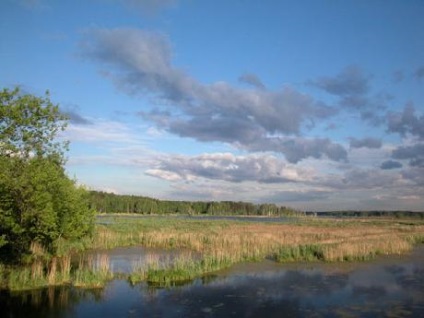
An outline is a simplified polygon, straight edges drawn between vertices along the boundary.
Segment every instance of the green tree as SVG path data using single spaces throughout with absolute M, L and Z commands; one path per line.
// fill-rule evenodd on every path
M 94 220 L 94 214 L 88 207 L 85 190 L 77 187 L 74 180 L 68 179 L 63 166 L 65 161 L 64 154 L 67 149 L 67 142 L 58 140 L 57 135 L 66 128 L 67 118 L 60 113 L 58 106 L 51 104 L 48 93 L 43 98 L 20 93 L 19 89 L 12 90 L 4 89 L 0 94 L 0 249 L 2 257 L 8 257 L 19 258 L 28 253 L 31 243 L 37 242 L 53 254 L 55 243 L 59 238 L 73 240 L 78 239 L 91 232 Z

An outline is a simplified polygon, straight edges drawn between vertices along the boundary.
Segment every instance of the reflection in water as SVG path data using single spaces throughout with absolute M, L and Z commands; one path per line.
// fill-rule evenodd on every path
M 0 303 L 1 313 L 7 317 L 32 317 L 36 318 L 61 317 L 66 316 L 73 313 L 73 308 L 79 304 L 86 302 L 101 302 L 103 298 L 102 293 L 105 291 L 98 289 L 89 290 L 70 288 L 67 286 L 62 286 L 58 287 L 51 287 L 42 289 L 19 292 L 0 291 Z
M 399 258 L 391 258 L 369 263 L 349 264 L 312 264 L 280 265 L 268 261 L 261 263 L 240 265 L 214 276 L 196 280 L 187 285 L 165 289 L 157 289 L 143 283 L 132 286 L 123 280 L 114 280 L 103 290 L 90 291 L 64 287 L 11 295 L 4 293 L 0 295 L 1 308 L 14 317 L 180 317 L 347 317 L 355 316 L 368 317 L 424 317 L 424 248 L 419 248 L 410 256 Z
M 99 255 L 107 255 L 110 270 L 114 273 L 122 273 L 127 274 L 131 273 L 134 269 L 141 268 L 150 262 L 154 261 L 163 266 L 173 263 L 176 258 L 183 257 L 191 258 L 195 259 L 200 257 L 200 254 L 186 249 L 178 249 L 168 250 L 157 248 L 148 248 L 137 246 L 133 246 L 129 247 L 120 247 L 109 250 L 94 250 L 88 251 L 81 255 L 77 255 L 73 261 L 73 265 L 76 266 L 81 260 L 81 256 L 83 261 L 87 259 L 95 257 Z

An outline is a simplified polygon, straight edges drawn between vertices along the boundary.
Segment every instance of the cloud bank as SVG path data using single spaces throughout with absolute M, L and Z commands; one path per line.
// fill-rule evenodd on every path
M 218 197 L 226 197 L 221 189 L 230 189 L 233 182 L 248 195 L 255 195 L 256 189 L 250 188 L 251 184 L 260 183 L 263 198 L 295 202 L 307 200 L 325 202 L 336 193 L 340 196 L 365 191 L 377 201 L 384 197 L 415 198 L 421 196 L 424 177 L 424 117 L 411 102 L 400 111 L 388 111 L 388 102 L 394 98 L 382 92 L 374 94 L 371 89 L 371 76 L 357 66 L 349 66 L 333 76 L 319 77 L 306 83 L 308 87 L 330 97 L 331 104 L 290 86 L 269 90 L 255 73 L 245 73 L 238 76 L 239 86 L 223 81 L 203 83 L 181 68 L 174 65 L 172 45 L 166 36 L 161 33 L 131 28 L 102 29 L 94 28 L 86 31 L 80 45 L 80 56 L 99 65 L 103 75 L 120 90 L 131 96 L 149 101 L 149 105 L 138 110 L 137 115 L 161 132 L 206 143 L 215 142 L 225 143 L 244 155 L 222 152 L 194 155 L 156 154 L 148 159 L 145 175 L 170 182 L 176 196 L 206 198 L 214 193 Z M 330 127 L 341 129 L 345 123 L 340 121 L 343 116 L 354 117 L 364 125 L 368 124 L 402 140 L 401 144 L 384 145 L 382 138 L 367 136 L 345 137 L 346 144 L 324 136 Z M 83 119 L 71 112 L 75 132 L 90 129 Z M 393 75 L 397 83 L 403 81 L 403 72 Z M 320 124 L 322 129 L 321 134 L 309 133 Z M 349 161 L 349 155 L 355 160 L 366 166 L 357 166 Z M 117 129 L 124 139 L 126 132 Z M 371 158 L 358 158 L 365 153 Z M 135 155 L 131 160 L 136 163 L 138 159 Z
M 222 180 L 230 182 L 238 182 L 253 181 L 261 183 L 282 183 L 304 181 L 311 178 L 312 172 L 305 169 L 299 169 L 287 164 L 275 157 L 270 155 L 259 155 L 237 156 L 230 153 L 216 153 L 212 154 L 204 154 L 192 157 L 180 155 L 174 156 L 163 156 L 157 159 L 157 167 L 146 171 L 148 175 L 158 177 L 166 180 L 173 181 L 179 180 L 192 181 L 198 178 L 217 180 Z
M 143 110 L 138 113 L 145 119 L 151 121 L 162 129 L 182 137 L 189 137 L 199 141 L 215 141 L 224 142 L 248 151 L 272 151 L 282 153 L 290 162 L 295 163 L 307 158 L 327 158 L 337 161 L 347 161 L 347 153 L 343 146 L 323 138 L 305 138 L 301 136 L 302 129 L 316 120 L 332 116 L 336 113 L 335 109 L 309 96 L 289 87 L 274 91 L 266 90 L 259 78 L 252 74 L 245 74 L 240 77 L 240 81 L 250 84 L 254 89 L 244 89 L 222 82 L 203 84 L 172 64 L 172 52 L 170 43 L 164 34 L 129 28 L 118 28 L 116 29 L 92 29 L 86 32 L 85 37 L 81 44 L 81 54 L 84 58 L 96 61 L 104 67 L 103 73 L 114 82 L 118 88 L 132 95 L 147 96 L 153 98 L 156 106 L 154 110 Z M 361 85 L 353 81 L 351 91 L 365 90 Z M 330 90 L 341 90 L 333 83 L 326 83 Z

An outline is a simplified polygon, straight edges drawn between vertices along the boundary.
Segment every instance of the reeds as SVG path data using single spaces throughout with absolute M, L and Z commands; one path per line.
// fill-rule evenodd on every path
M 257 261 L 268 257 L 280 262 L 307 261 L 320 261 L 333 262 L 362 260 L 369 260 L 379 255 L 407 253 L 414 244 L 424 243 L 424 223 L 417 221 L 403 223 L 399 220 L 375 220 L 371 219 L 349 220 L 335 220 L 305 219 L 300 222 L 290 224 L 279 223 L 211 221 L 205 220 L 198 221 L 169 218 L 147 219 L 130 223 L 119 223 L 119 217 L 116 223 L 108 225 L 97 225 L 95 237 L 84 242 L 84 247 L 97 248 L 112 248 L 118 246 L 140 245 L 146 247 L 173 249 L 183 249 L 193 251 L 174 258 L 162 259 L 152 254 L 133 265 L 133 271 L 129 276 L 130 282 L 146 281 L 153 284 L 164 285 L 191 279 L 245 261 Z M 81 260 L 79 266 L 72 270 L 69 256 L 53 258 L 48 263 L 34 262 L 31 267 L 15 270 L 8 275 L 8 284 L 10 289 L 21 289 L 23 285 L 30 287 L 67 283 L 83 287 L 102 287 L 113 276 L 109 267 L 109 259 L 105 253 L 93 257 Z M 39 246 L 33 245 L 34 255 L 44 255 Z
M 78 269 L 75 271 L 73 279 L 72 284 L 77 287 L 92 288 L 100 288 L 104 286 L 107 281 L 113 278 L 113 275 L 109 267 L 110 267 L 109 258 L 107 254 L 97 254 L 95 257 L 91 255 L 85 260 L 81 258 Z
M 53 257 L 47 264 L 37 259 L 29 266 L 14 268 L 10 269 L 8 274 L 7 287 L 12 290 L 24 290 L 56 285 L 71 284 L 78 287 L 85 287 L 89 288 L 98 287 L 103 287 L 105 283 L 113 277 L 109 267 L 109 260 L 107 254 L 99 254 L 95 258 L 91 257 L 85 262 L 80 262 L 80 266 L 74 271 L 71 270 L 71 260 L 70 256 L 58 257 Z
M 98 241 L 96 247 L 104 247 L 109 246 L 114 242 L 126 243 L 142 245 L 148 247 L 171 248 L 183 248 L 192 250 L 202 255 L 203 262 L 188 260 L 184 264 L 190 273 L 197 273 L 199 267 L 203 273 L 240 262 L 273 258 L 280 262 L 297 261 L 325 261 L 329 262 L 340 261 L 367 260 L 381 254 L 400 254 L 410 251 L 414 244 L 423 241 L 424 233 L 424 226 L 419 222 L 407 225 L 395 220 L 315 220 L 305 220 L 298 223 L 290 224 L 247 223 L 239 222 L 203 221 L 202 226 L 196 221 L 170 219 L 166 225 L 162 220 L 160 225 L 147 222 L 142 225 L 136 224 L 117 224 L 100 228 L 102 244 Z M 150 280 L 144 267 L 142 276 L 139 271 L 138 279 Z M 172 276 L 171 272 L 176 270 L 177 266 L 166 266 Z M 155 269 L 156 273 L 166 270 L 162 268 L 159 270 Z
M 129 277 L 129 281 L 133 284 L 142 281 L 158 286 L 168 286 L 191 280 L 195 278 L 206 274 L 229 266 L 231 264 L 224 258 L 205 256 L 199 258 L 190 253 L 184 253 L 173 259 L 161 260 L 155 255 L 147 255 L 145 259 L 141 260 L 133 265 L 133 270 Z

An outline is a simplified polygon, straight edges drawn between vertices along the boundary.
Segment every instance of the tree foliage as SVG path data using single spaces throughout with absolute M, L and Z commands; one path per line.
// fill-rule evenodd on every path
M 127 195 L 117 195 L 112 193 L 108 193 L 95 191 L 90 191 L 89 196 L 89 201 L 90 207 L 101 213 L 126 213 L 149 214 L 189 214 L 198 215 L 202 214 L 215 215 L 252 215 L 275 216 L 286 216 L 300 213 L 290 208 L 273 204 L 262 204 L 256 205 L 252 203 L 246 202 L 223 201 L 219 202 L 215 201 L 207 202 L 198 201 L 194 202 L 186 201 L 175 201 L 159 200 L 147 197 Z
M 2 257 L 9 256 L 20 257 L 28 252 L 31 243 L 37 242 L 54 254 L 54 244 L 59 238 L 70 239 L 77 239 L 89 233 L 93 225 L 93 213 L 87 206 L 85 190 L 77 187 L 74 181 L 68 178 L 63 167 L 64 161 L 64 154 L 67 148 L 67 142 L 58 140 L 57 135 L 66 128 L 66 117 L 61 114 L 58 107 L 50 102 L 48 92 L 44 98 L 31 95 L 22 95 L 18 89 L 11 91 L 5 88 L 0 94 L 0 247 Z

